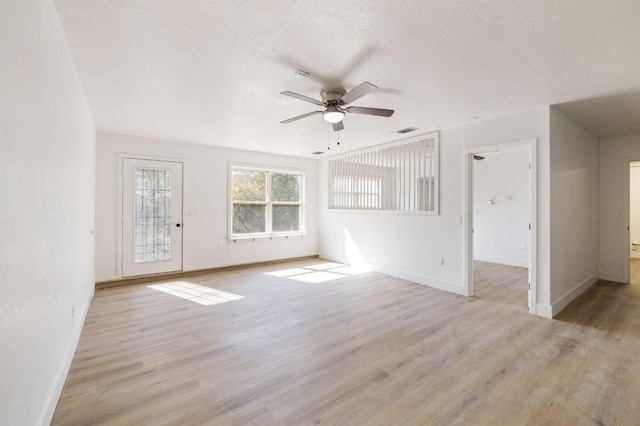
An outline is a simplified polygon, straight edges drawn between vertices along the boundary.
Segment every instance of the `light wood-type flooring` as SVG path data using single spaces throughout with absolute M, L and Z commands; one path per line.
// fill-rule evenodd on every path
M 631 258 L 630 261 L 630 283 L 640 284 L 640 258 Z
M 527 313 L 526 269 L 483 263 L 476 263 L 476 297 L 466 298 L 375 273 L 341 269 L 317 260 L 222 272 L 186 279 L 190 283 L 151 289 L 148 284 L 98 290 L 92 302 L 72 367 L 53 419 L 53 425 L 464 425 L 629 425 L 640 424 L 640 286 L 599 282 L 550 321 Z M 187 295 L 202 302 L 224 302 L 204 306 L 166 291 Z

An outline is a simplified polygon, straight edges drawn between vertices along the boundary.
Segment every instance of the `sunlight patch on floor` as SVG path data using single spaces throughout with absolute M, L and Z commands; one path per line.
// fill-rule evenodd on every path
M 309 273 L 290 277 L 289 278 L 300 281 L 312 283 L 319 283 L 333 280 L 345 277 L 345 275 L 328 272 L 320 271 Z
M 370 267 L 364 266 L 347 265 L 333 262 L 319 264 L 268 272 L 264 274 L 279 277 L 284 277 L 295 280 L 310 283 L 320 283 L 329 281 L 344 277 L 366 273 L 371 271 Z
M 150 285 L 147 287 L 156 290 L 203 305 L 212 305 L 237 300 L 244 298 L 243 296 L 184 281 L 178 281 L 162 284 Z
M 342 264 L 334 262 L 327 262 L 327 263 L 312 265 L 306 267 L 306 268 L 316 270 L 325 270 L 337 268 L 346 266 Z
M 301 268 L 291 268 L 293 269 L 289 269 L 277 271 L 266 273 L 266 275 L 270 275 L 280 277 L 288 277 L 303 274 L 310 272 L 309 270 Z
M 361 266 L 355 265 L 340 265 L 342 266 L 331 270 L 333 272 L 342 274 L 347 275 L 357 275 L 369 272 L 371 272 L 371 268 L 367 266 L 359 265 Z

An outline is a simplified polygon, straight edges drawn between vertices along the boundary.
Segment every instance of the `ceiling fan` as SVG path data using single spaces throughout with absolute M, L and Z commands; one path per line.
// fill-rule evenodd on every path
M 322 101 L 289 91 L 281 92 L 281 94 L 312 103 L 316 105 L 324 107 L 325 111 L 314 111 L 281 121 L 283 125 L 304 118 L 319 114 L 322 114 L 325 121 L 332 124 L 333 130 L 337 132 L 344 129 L 343 119 L 346 113 L 351 113 L 378 116 L 390 117 L 395 110 L 365 107 L 350 106 L 345 108 L 344 106 L 362 97 L 378 87 L 368 82 L 364 82 L 347 92 L 343 89 L 325 89 L 321 91 Z

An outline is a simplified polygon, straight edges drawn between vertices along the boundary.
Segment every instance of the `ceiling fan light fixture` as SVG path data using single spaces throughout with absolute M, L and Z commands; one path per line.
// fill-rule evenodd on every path
M 389 117 L 394 114 L 394 110 L 377 108 L 350 106 L 344 107 L 369 93 L 377 87 L 369 82 L 364 82 L 347 92 L 341 88 L 331 88 L 321 90 L 321 95 L 322 101 L 290 91 L 285 91 L 281 92 L 282 95 L 289 96 L 318 106 L 325 107 L 324 111 L 314 111 L 287 119 L 280 122 L 282 124 L 286 124 L 315 115 L 321 114 L 326 122 L 331 124 L 334 132 L 338 132 L 344 129 L 343 119 L 347 113 L 384 117 Z M 297 74 L 302 75 L 306 73 L 302 70 L 298 70 Z
M 332 109 L 330 108 L 326 110 L 328 111 L 323 112 L 323 117 L 325 121 L 332 124 L 340 122 L 344 117 L 345 113 L 336 109 Z

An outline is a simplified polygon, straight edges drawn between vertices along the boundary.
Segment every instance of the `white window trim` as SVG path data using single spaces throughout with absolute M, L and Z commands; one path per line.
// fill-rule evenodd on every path
M 228 163 L 227 199 L 228 213 L 228 241 L 233 242 L 244 240 L 248 240 L 282 238 L 288 239 L 293 236 L 306 236 L 305 203 L 305 170 L 301 169 L 286 168 L 252 164 L 236 163 Z M 263 202 L 238 202 L 234 203 L 232 192 L 233 169 L 251 170 L 263 172 L 267 172 L 267 178 L 265 183 L 267 200 Z M 257 233 L 249 233 L 233 234 L 233 204 L 263 204 L 267 206 L 265 217 L 265 232 Z M 271 195 L 271 178 L 272 173 L 300 175 L 300 202 L 275 202 L 270 199 Z M 272 207 L 275 205 L 299 205 L 300 210 L 299 225 L 299 230 L 295 231 L 272 232 Z

